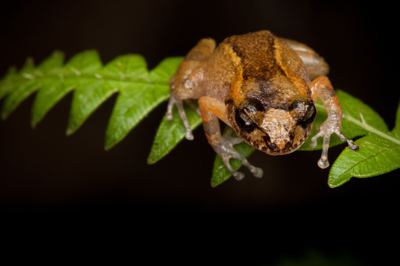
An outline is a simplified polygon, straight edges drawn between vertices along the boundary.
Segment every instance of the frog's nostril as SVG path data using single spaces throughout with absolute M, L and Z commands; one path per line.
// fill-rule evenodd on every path
M 277 149 L 277 145 L 274 143 L 268 143 L 268 145 L 272 150 L 276 150 Z

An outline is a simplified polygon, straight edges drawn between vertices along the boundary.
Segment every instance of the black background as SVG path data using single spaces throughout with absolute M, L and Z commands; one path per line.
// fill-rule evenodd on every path
M 398 227 L 399 171 L 369 179 L 355 179 L 337 189 L 329 189 L 327 185 L 328 171 L 317 168 L 318 153 L 297 152 L 284 157 L 271 157 L 257 152 L 250 160 L 265 170 L 264 178 L 259 180 L 249 176 L 240 183 L 232 180 L 213 190 L 209 184 L 214 153 L 207 143 L 201 129 L 195 131 L 195 141 L 182 143 L 167 157 L 152 167 L 145 164 L 157 126 L 165 111 L 165 104 L 159 107 L 120 144 L 107 153 L 103 149 L 105 129 L 116 98 L 112 97 L 71 137 L 64 136 L 71 99 L 71 93 L 53 109 L 36 129 L 30 129 L 30 110 L 33 97 L 23 103 L 8 120 L 0 122 L 0 213 L 4 232 L 25 237 L 13 238 L 17 244 L 32 247 L 43 239 L 50 243 L 71 243 L 66 251 L 73 255 L 77 249 L 87 253 L 89 247 L 98 247 L 96 258 L 103 256 L 114 247 L 137 261 L 138 250 L 152 253 L 146 260 L 183 258 L 184 253 L 192 255 L 188 263 L 215 256 L 225 261 L 247 261 L 243 265 L 276 263 L 285 257 L 300 258 L 311 251 L 333 258 L 344 254 L 363 264 L 378 264 L 394 255 L 390 240 L 397 237 Z M 202 37 L 212 37 L 219 41 L 230 35 L 268 29 L 281 36 L 299 40 L 312 46 L 329 62 L 331 69 L 330 77 L 335 87 L 343 89 L 373 106 L 392 128 L 399 96 L 397 78 L 396 12 L 394 6 L 386 3 L 308 1 L 113 1 L 15 1 L 2 4 L 0 22 L 0 72 L 4 73 L 10 64 L 20 66 L 28 55 L 40 61 L 56 49 L 62 50 L 69 57 L 82 50 L 93 48 L 98 50 L 104 63 L 125 53 L 141 53 L 152 67 L 165 57 L 183 55 Z M 335 159 L 341 147 L 330 150 L 330 157 Z M 29 242 L 21 241 L 34 233 Z M 44 248 L 37 256 L 48 254 Z

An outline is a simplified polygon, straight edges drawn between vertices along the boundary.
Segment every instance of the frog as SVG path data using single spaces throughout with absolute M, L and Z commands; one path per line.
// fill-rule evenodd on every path
M 218 44 L 211 38 L 201 39 L 187 54 L 170 81 L 170 95 L 166 115 L 168 120 L 173 119 L 173 108 L 175 107 L 185 129 L 185 138 L 193 141 L 193 134 L 183 104 L 192 104 L 197 101 L 198 110 L 208 143 L 221 158 L 228 171 L 238 180 L 244 179 L 244 173 L 234 170 L 231 164 L 231 159 L 238 159 L 256 177 L 263 177 L 263 170 L 253 165 L 240 153 L 235 149 L 235 145 L 244 142 L 260 151 L 273 156 L 289 154 L 299 149 L 309 137 L 316 114 L 315 101 L 321 101 L 327 113 L 327 118 L 321 125 L 318 132 L 311 139 L 311 145 L 315 147 L 319 138 L 322 138 L 322 152 L 317 164 L 322 169 L 329 167 L 328 152 L 331 135 L 335 134 L 353 150 L 357 150 L 358 146 L 341 132 L 342 118 L 342 111 L 338 98 L 328 77 L 329 67 L 324 58 L 307 45 L 297 41 L 279 37 L 267 30 L 263 30 L 229 37 Z M 224 123 L 234 134 L 222 134 L 220 121 Z

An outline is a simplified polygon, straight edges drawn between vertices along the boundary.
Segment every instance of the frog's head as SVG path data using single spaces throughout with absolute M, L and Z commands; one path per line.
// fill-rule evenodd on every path
M 266 153 L 273 155 L 281 155 L 293 152 L 303 144 L 311 130 L 311 126 L 316 114 L 315 106 L 311 100 L 295 100 L 285 104 L 275 105 L 270 101 L 263 101 L 263 98 L 252 97 L 248 97 L 240 103 L 235 104 L 232 100 L 227 102 L 229 122 L 236 133 L 254 147 Z

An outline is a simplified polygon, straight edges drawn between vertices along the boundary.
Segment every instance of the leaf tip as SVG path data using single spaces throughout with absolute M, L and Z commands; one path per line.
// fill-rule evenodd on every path
M 0 116 L 2 120 L 5 120 L 9 117 L 10 113 L 5 111 L 2 111 Z
M 31 128 L 34 129 L 35 129 L 37 125 L 39 122 L 39 121 L 34 120 L 36 119 L 32 119 L 31 124 Z
M 110 141 L 106 140 L 105 145 L 104 143 L 104 147 L 105 151 L 108 151 L 112 149 L 112 148 L 117 144 Z
M 162 159 L 163 158 L 163 154 L 161 152 L 161 154 L 155 149 L 153 148 L 157 146 L 158 145 L 154 145 L 154 142 L 151 150 L 148 156 L 147 160 L 147 164 L 152 165 L 156 163 Z
M 31 120 L 31 126 L 33 129 L 36 128 L 38 124 L 42 121 L 43 117 L 42 115 L 41 117 L 41 115 L 34 111 L 33 112 Z
M 328 183 L 329 188 L 334 189 L 332 188 L 336 188 L 340 186 L 340 184 L 339 184 L 335 181 L 329 180 Z
M 212 188 L 215 188 L 226 182 L 232 175 L 228 172 L 229 173 L 224 173 L 223 176 L 221 176 L 217 177 L 213 176 L 210 181 L 210 184 Z
M 154 159 L 152 155 L 151 157 L 151 154 L 150 154 L 147 159 L 147 164 L 151 165 L 156 163 L 158 161 Z
M 68 127 L 66 131 L 66 136 L 71 136 L 74 132 L 75 134 L 76 129 L 72 128 L 73 127 Z
M 215 188 L 228 180 L 232 176 L 223 166 L 222 170 L 221 168 L 215 172 L 214 170 L 212 177 L 210 181 L 210 184 L 212 188 Z
M 217 188 L 215 187 L 219 186 L 219 183 L 214 181 L 212 178 L 210 181 L 210 184 L 212 188 Z
M 117 140 L 116 139 L 114 134 L 112 134 L 112 130 L 110 129 L 110 125 L 109 125 L 106 131 L 105 138 L 104 147 L 105 151 L 108 151 L 114 147 L 119 141 Z
M 329 175 L 328 180 L 328 186 L 333 189 L 334 188 L 338 188 L 336 187 L 342 186 L 342 185 L 350 180 L 352 176 L 351 175 L 347 175 L 335 176 Z

